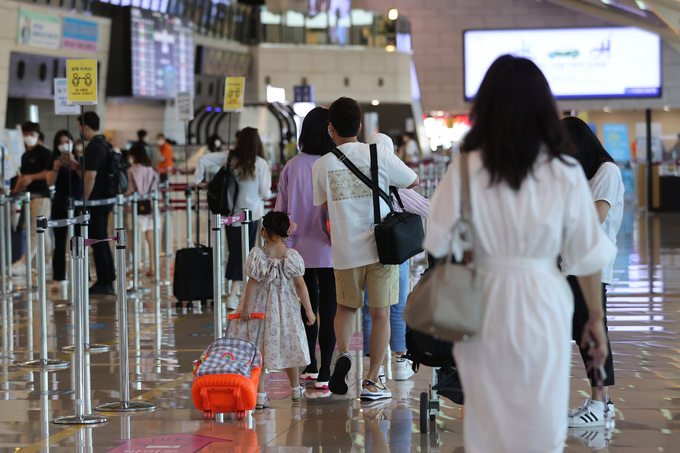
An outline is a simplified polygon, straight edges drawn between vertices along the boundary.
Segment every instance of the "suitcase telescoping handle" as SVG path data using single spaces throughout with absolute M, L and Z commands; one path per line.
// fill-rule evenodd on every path
M 256 343 L 260 344 L 259 343 L 262 330 L 262 327 L 264 323 L 265 317 L 265 313 L 252 313 L 251 316 L 251 320 L 256 319 L 260 320 L 258 327 L 258 331 L 256 339 Z M 232 320 L 236 319 L 240 319 L 240 314 L 236 313 L 228 316 L 228 320 L 226 329 L 225 333 L 225 337 L 228 337 L 228 332 L 229 334 L 230 327 Z

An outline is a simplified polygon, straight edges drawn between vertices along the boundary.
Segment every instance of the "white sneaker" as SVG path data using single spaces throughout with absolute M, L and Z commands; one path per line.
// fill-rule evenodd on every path
M 67 291 L 69 287 L 69 283 L 66 279 L 62 281 L 54 281 L 51 287 L 51 291 L 54 293 L 58 293 L 62 291 Z
M 385 369 L 384 365 L 380 367 L 379 374 L 379 380 L 381 384 L 385 385 L 386 383 L 386 376 Z
M 571 428 L 585 428 L 603 426 L 607 426 L 611 421 L 611 417 L 610 413 L 599 409 L 592 401 L 588 401 L 573 415 L 568 416 L 568 426 Z
M 609 442 L 611 439 L 614 428 L 614 421 L 611 421 L 611 427 L 607 427 L 606 429 L 600 428 L 569 428 L 567 435 L 568 437 L 572 437 L 578 439 L 584 447 L 588 447 L 592 449 L 592 451 L 599 451 L 607 447 Z
M 12 265 L 12 275 L 15 276 L 25 276 L 26 274 L 27 269 L 26 264 L 24 261 L 18 261 Z
M 568 414 L 569 418 L 574 416 L 581 411 L 590 404 L 591 400 L 589 398 L 583 401 L 581 406 L 574 408 L 570 409 Z M 607 399 L 607 404 L 610 416 L 613 420 L 615 417 L 615 406 L 609 397 Z
M 412 377 L 415 373 L 412 369 L 412 365 L 410 361 L 402 358 L 397 358 L 395 362 L 394 371 L 394 380 L 399 381 L 403 381 L 407 380 Z
M 230 296 L 227 298 L 226 307 L 227 309 L 234 310 L 238 307 L 239 302 L 239 298 L 235 296 Z
M 255 408 L 256 410 L 260 410 L 265 409 L 270 407 L 269 399 L 268 398 L 265 393 L 265 396 L 261 396 L 258 394 Z
M 291 388 L 291 398 L 293 402 L 299 402 L 301 398 L 305 395 L 305 387 L 301 386 L 297 386 L 299 387 Z
M 401 404 L 408 404 L 410 397 L 410 393 L 414 386 L 415 385 L 413 381 L 410 381 L 397 381 L 394 387 L 393 398 L 397 400 L 398 405 Z
M 318 373 L 304 373 L 300 375 L 300 380 L 305 381 L 316 381 L 318 377 Z

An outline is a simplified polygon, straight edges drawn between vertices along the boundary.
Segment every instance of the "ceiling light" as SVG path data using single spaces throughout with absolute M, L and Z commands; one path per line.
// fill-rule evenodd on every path
M 393 8 L 389 10 L 388 15 L 388 19 L 393 21 L 397 19 L 399 14 L 397 9 Z
M 386 51 L 389 52 L 394 52 L 396 50 L 396 46 L 392 45 L 387 45 L 386 47 Z
M 635 2 L 637 5 L 639 9 L 643 10 L 647 10 L 647 8 L 644 2 L 644 1 L 639 0 L 635 0 Z
M 380 104 L 380 101 L 378 100 L 372 100 L 371 103 L 373 106 L 376 106 Z

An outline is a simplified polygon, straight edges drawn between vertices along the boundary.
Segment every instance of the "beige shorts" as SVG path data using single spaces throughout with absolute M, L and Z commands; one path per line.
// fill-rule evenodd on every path
M 137 220 L 137 228 L 141 231 L 139 232 L 144 232 L 149 231 L 154 229 L 153 224 L 153 216 L 149 214 L 142 215 L 138 215 Z
M 395 265 L 384 265 L 378 263 L 345 270 L 335 270 L 337 303 L 350 308 L 360 308 L 364 306 L 365 288 L 369 293 L 369 307 L 387 307 L 397 304 L 399 299 L 399 268 Z

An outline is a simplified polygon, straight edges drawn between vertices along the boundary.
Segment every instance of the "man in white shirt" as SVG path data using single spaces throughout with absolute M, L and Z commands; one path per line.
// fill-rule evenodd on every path
M 362 182 L 331 152 L 316 161 L 313 167 L 314 205 L 322 206 L 328 211 L 331 225 L 331 240 L 337 290 L 338 310 L 334 325 L 337 342 L 340 353 L 328 387 L 334 394 L 346 394 L 348 389 L 347 375 L 351 368 L 351 358 L 348 352 L 350 341 L 355 331 L 355 316 L 363 305 L 365 287 L 369 292 L 369 308 L 373 323 L 370 339 L 371 352 L 368 376 L 363 382 L 361 400 L 374 400 L 391 398 L 391 392 L 380 379 L 380 370 L 390 337 L 389 311 L 391 306 L 398 302 L 398 266 L 382 265 L 379 261 L 374 234 L 373 201 L 371 189 Z M 370 178 L 370 145 L 358 142 L 357 135 L 361 128 L 362 111 L 355 100 L 343 97 L 335 101 L 329 108 L 329 133 L 340 151 L 361 171 Z M 418 176 L 390 151 L 378 145 L 378 174 L 380 187 L 388 193 L 390 185 L 400 188 L 412 188 L 419 184 Z M 380 199 L 382 219 L 389 213 L 389 207 Z

